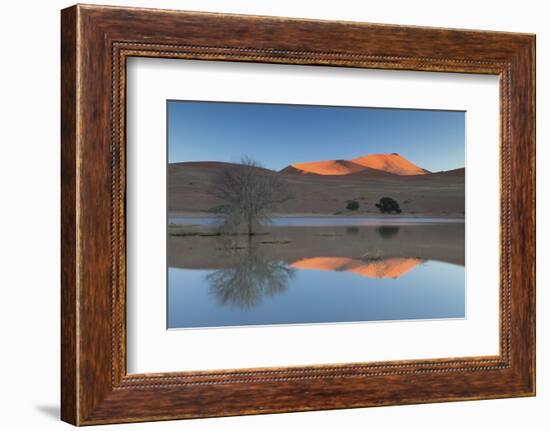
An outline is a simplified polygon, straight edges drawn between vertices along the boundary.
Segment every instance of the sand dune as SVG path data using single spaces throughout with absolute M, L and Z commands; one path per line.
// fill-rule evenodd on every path
M 457 168 L 459 169 L 455 169 L 446 171 L 442 171 L 434 172 L 429 175 L 425 176 L 433 179 L 436 178 L 460 178 L 464 179 L 465 175 L 465 168 Z
M 326 160 L 324 161 L 297 163 L 291 165 L 281 171 L 287 173 L 295 171 L 301 173 L 311 173 L 321 175 L 345 175 L 362 171 L 366 168 L 359 164 L 344 160 Z
M 396 153 L 389 154 L 374 154 L 363 156 L 350 160 L 329 160 L 298 163 L 291 164 L 281 171 L 284 173 L 295 173 L 325 175 L 347 175 L 361 172 L 367 169 L 376 170 L 392 174 L 408 176 L 411 175 L 423 175 L 431 172 L 416 165 L 402 156 Z
M 356 215 L 381 214 L 375 205 L 381 197 L 388 196 L 397 200 L 404 214 L 454 216 L 463 216 L 465 191 L 464 169 L 418 175 L 397 175 L 379 170 L 369 168 L 345 175 L 337 175 L 299 174 L 295 168 L 288 168 L 279 173 L 287 182 L 292 198 L 275 211 L 280 214 L 345 214 Z M 168 164 L 168 211 L 173 214 L 184 213 L 206 213 L 224 202 L 212 195 L 211 191 L 216 180 L 224 170 L 238 168 L 236 164 L 217 162 L 187 162 Z M 356 200 L 360 205 L 358 210 L 350 213 L 345 210 L 348 200 Z M 275 175 L 275 171 L 260 169 L 267 175 Z M 351 169 L 352 165 L 341 164 Z
M 360 260 L 350 258 L 338 257 L 312 257 L 298 260 L 289 265 L 294 268 L 328 271 L 340 271 L 351 272 L 363 276 L 371 278 L 398 278 L 404 275 L 420 264 L 424 262 L 423 260 L 414 258 L 393 258 L 378 260 L 367 262 Z
M 418 166 L 396 153 L 392 153 L 390 154 L 374 154 L 360 157 L 350 160 L 353 162 L 362 166 L 387 172 L 399 175 L 423 175 L 430 172 Z

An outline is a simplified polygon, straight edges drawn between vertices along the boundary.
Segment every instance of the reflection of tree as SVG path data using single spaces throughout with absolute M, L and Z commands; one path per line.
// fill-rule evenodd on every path
M 358 234 L 360 230 L 359 227 L 355 226 L 349 226 L 347 227 L 346 228 L 346 234 L 353 235 L 354 235 Z
M 244 246 L 236 245 L 234 240 L 231 247 L 224 248 L 231 253 L 234 263 L 226 268 L 218 270 L 205 277 L 210 284 L 210 292 L 215 295 L 220 303 L 237 306 L 243 309 L 251 309 L 260 303 L 263 297 L 268 297 L 285 291 L 288 283 L 294 274 L 294 270 L 281 261 L 270 260 L 253 241 L 247 240 Z
M 395 236 L 396 236 L 399 231 L 399 227 L 397 226 L 379 226 L 378 228 L 377 226 L 377 231 L 380 236 L 385 239 L 389 239 Z

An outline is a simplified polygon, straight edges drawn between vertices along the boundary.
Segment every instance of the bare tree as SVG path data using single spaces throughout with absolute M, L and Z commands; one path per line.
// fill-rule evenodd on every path
M 224 218 L 223 226 L 225 230 L 236 232 L 243 230 L 249 235 L 253 235 L 258 227 L 270 220 L 270 215 L 277 206 L 291 198 L 286 181 L 277 173 L 263 169 L 258 163 L 246 156 L 241 160 L 241 164 L 230 169 L 225 169 L 213 183 L 212 194 L 222 200 L 225 204 L 218 206 L 218 214 Z

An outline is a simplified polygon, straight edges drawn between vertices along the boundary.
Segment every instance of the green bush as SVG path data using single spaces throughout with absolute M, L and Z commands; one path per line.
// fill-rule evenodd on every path
M 380 199 L 379 203 L 375 204 L 377 208 L 379 208 L 380 211 L 384 213 L 400 213 L 402 212 L 397 201 L 389 197 L 384 197 Z

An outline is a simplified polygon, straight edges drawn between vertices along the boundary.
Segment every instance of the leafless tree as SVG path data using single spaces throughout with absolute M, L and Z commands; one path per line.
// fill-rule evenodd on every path
M 249 236 L 254 234 L 259 227 L 270 220 L 270 214 L 280 205 L 291 198 L 287 184 L 280 174 L 263 169 L 258 163 L 247 157 L 241 160 L 240 165 L 224 170 L 214 181 L 211 193 L 225 203 L 219 206 L 217 212 L 223 219 L 223 229 L 232 232 L 246 232 Z

